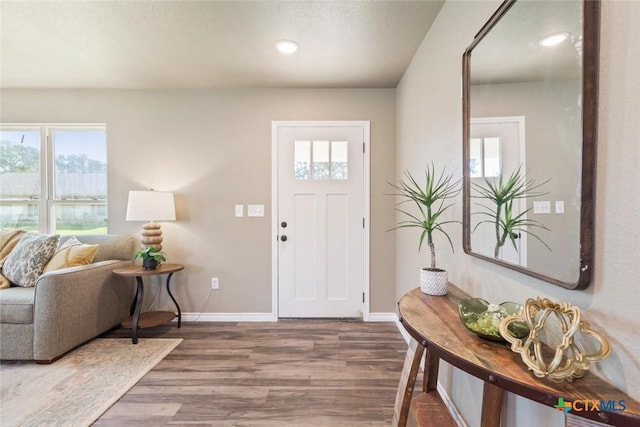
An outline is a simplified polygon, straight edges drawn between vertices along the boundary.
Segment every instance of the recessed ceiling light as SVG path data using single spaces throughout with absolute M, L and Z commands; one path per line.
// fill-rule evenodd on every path
M 288 40 L 278 40 L 275 45 L 278 50 L 279 51 L 284 54 L 292 54 L 296 52 L 299 48 L 299 46 L 296 42 Z
M 569 38 L 569 33 L 565 32 L 558 33 L 552 34 L 541 39 L 539 42 L 540 46 L 549 47 L 555 46 L 563 42 Z

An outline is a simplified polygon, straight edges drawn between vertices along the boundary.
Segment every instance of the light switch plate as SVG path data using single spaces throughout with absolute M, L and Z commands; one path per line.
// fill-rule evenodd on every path
M 564 212 L 564 201 L 555 201 L 555 213 L 558 214 L 563 214 Z
M 235 205 L 235 217 L 243 217 L 244 215 L 244 210 L 243 205 Z
M 256 204 L 254 205 L 250 204 L 247 208 L 247 216 L 250 217 L 264 217 L 265 215 L 264 205 L 260 205 Z
M 536 201 L 534 202 L 533 203 L 533 213 L 536 214 L 547 214 L 551 213 L 550 201 Z

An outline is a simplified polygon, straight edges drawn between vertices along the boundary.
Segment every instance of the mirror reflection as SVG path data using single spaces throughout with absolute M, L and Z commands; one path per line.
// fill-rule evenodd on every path
M 535 1 L 519 0 L 506 2 L 478 36 L 465 54 L 465 217 L 465 251 L 570 288 L 587 286 L 581 273 L 584 252 L 580 247 L 588 227 L 583 227 L 583 72 L 584 44 L 583 23 L 583 1 Z

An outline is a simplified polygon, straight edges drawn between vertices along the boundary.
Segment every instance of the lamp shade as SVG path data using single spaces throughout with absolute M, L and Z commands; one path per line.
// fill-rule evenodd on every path
M 175 210 L 174 197 L 173 193 L 153 191 L 129 191 L 126 219 L 128 221 L 171 221 L 176 219 L 175 214 Z

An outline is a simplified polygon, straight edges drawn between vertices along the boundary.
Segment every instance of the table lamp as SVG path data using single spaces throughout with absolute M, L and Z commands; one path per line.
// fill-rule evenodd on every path
M 162 248 L 162 232 L 160 224 L 154 221 L 171 221 L 176 219 L 175 214 L 174 193 L 154 191 L 152 189 L 148 191 L 130 191 L 128 198 L 126 221 L 149 221 L 143 226 L 141 242 L 143 247 L 154 247 L 160 251 Z

